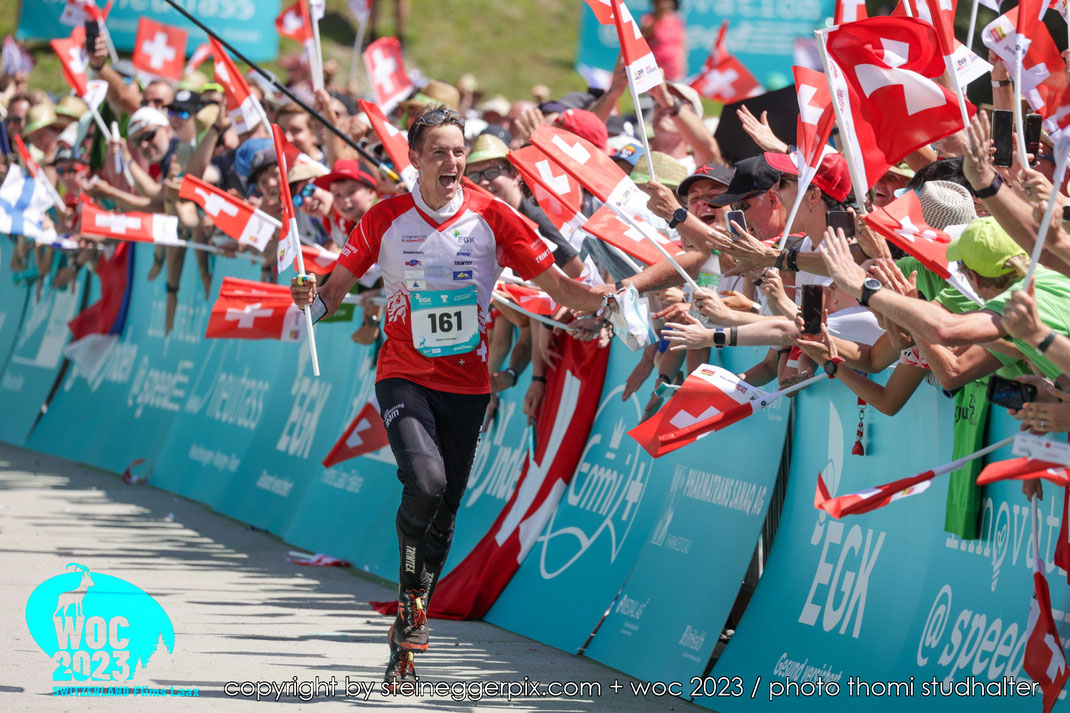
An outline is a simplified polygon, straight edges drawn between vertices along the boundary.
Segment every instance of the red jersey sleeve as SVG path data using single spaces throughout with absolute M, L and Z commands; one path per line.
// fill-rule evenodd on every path
M 392 212 L 384 210 L 385 203 L 381 201 L 368 210 L 350 233 L 337 262 L 359 278 L 378 260 L 382 237 L 388 227 L 393 216 Z
M 527 220 L 506 204 L 500 201 L 492 201 L 483 214 L 494 234 L 497 246 L 497 258 L 499 265 L 513 269 L 522 279 L 530 280 L 536 277 L 554 264 L 551 251 Z

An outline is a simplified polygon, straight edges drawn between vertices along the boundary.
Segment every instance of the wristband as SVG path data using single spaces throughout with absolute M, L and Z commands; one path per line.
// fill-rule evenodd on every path
M 1056 336 L 1055 330 L 1051 330 L 1047 336 L 1038 344 L 1036 348 L 1039 353 L 1044 354 L 1055 340 Z
M 785 249 L 778 253 L 777 257 L 774 264 L 774 267 L 779 270 L 785 270 L 785 261 L 787 254 L 787 250 Z
M 737 346 L 738 331 L 738 327 L 732 326 L 729 330 L 729 337 L 728 346 Z
M 506 369 L 505 368 L 504 373 L 510 374 L 512 377 L 512 385 L 515 386 L 518 380 L 518 373 L 515 368 L 510 367 Z
M 659 373 L 657 380 L 663 381 L 668 384 L 672 383 L 671 378 L 667 375 L 663 373 Z
M 992 80 L 991 84 L 993 88 L 1000 87 L 1009 86 L 1013 81 L 1009 78 L 1001 80 Z
M 327 307 L 318 292 L 310 308 L 313 323 L 315 323 L 327 315 Z
M 793 247 L 788 249 L 785 262 L 789 271 L 798 271 L 797 259 L 799 252 L 799 247 Z
M 985 199 L 990 198 L 996 194 L 1003 184 L 1003 180 L 999 173 L 995 173 L 994 178 L 990 185 L 980 190 L 975 190 L 975 196 L 979 199 Z
M 750 312 L 755 314 L 759 314 L 761 310 L 760 302 L 753 302 L 750 308 Z
M 547 383 L 547 377 L 534 375 L 531 377 L 531 381 L 534 382 L 543 383 L 543 384 Z

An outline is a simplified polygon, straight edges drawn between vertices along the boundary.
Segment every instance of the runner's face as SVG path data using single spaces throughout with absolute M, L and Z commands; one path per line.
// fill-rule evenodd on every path
M 418 171 L 422 196 L 432 209 L 440 209 L 451 201 L 460 189 L 466 161 L 464 138 L 460 128 L 451 124 L 428 127 L 421 138 L 421 145 L 419 153 L 410 149 L 409 156 L 413 165 Z

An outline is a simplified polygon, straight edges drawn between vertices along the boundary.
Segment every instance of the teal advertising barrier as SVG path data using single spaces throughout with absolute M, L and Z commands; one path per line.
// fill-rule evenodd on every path
M 0 280 L 0 374 L 6 365 L 16 342 L 16 339 L 20 332 L 19 328 L 30 298 L 30 289 L 24 285 L 16 283 L 9 272 L 5 272 Z M 9 259 L 9 255 L 5 251 L 2 256 L 5 261 Z
M 1018 695 L 1005 679 L 1029 680 L 1021 668 L 1033 585 L 1030 508 L 1017 483 L 997 483 L 983 492 L 981 538 L 968 542 L 943 532 L 948 477 L 939 477 L 928 490 L 871 513 L 834 520 L 812 506 L 817 473 L 822 472 L 831 494 L 842 494 L 914 474 L 950 460 L 953 403 L 925 384 L 894 419 L 871 415 L 866 457 L 849 455 L 855 397 L 838 384 L 829 383 L 799 395 L 791 471 L 784 515 L 764 575 L 735 635 L 712 672 L 724 689 L 712 685 L 697 703 L 725 713 L 745 710 L 866 711 L 1036 711 L 1041 699 Z M 1046 483 L 1047 496 L 1041 503 L 1040 547 L 1046 562 L 1056 622 L 1062 624 L 1070 594 L 1064 573 L 1050 564 L 1057 538 L 1062 498 Z M 1016 432 L 1018 423 L 996 408 L 988 442 Z M 993 461 L 1012 457 L 1006 448 L 989 456 Z M 835 685 L 817 690 L 817 678 Z
M 281 8 L 281 0 L 187 0 L 181 4 L 192 14 L 211 28 L 238 50 L 256 62 L 274 60 L 278 54 L 278 36 L 273 23 Z M 117 49 L 129 51 L 133 49 L 137 31 L 138 19 L 143 16 L 161 23 L 180 27 L 189 33 L 187 54 L 192 53 L 198 44 L 207 41 L 207 35 L 162 0 L 115 0 L 106 23 Z M 69 36 L 73 28 L 59 22 L 66 0 L 21 0 L 16 37 L 21 40 L 43 40 Z M 98 0 L 98 6 L 103 7 L 107 4 L 104 0 Z
M 77 314 L 86 286 L 85 272 L 81 272 L 70 287 L 61 290 L 53 289 L 50 279 L 44 277 L 44 284 L 38 292 L 36 284 L 29 288 L 19 288 L 26 296 L 20 297 L 17 290 L 4 296 L 12 298 L 12 307 L 18 309 L 19 301 L 24 301 L 25 306 L 22 319 L 4 327 L 4 332 L 15 331 L 14 342 L 0 380 L 0 396 L 4 400 L 3 416 L 0 420 L 0 441 L 20 445 L 25 444 L 31 428 L 55 382 L 63 360 L 63 349 L 71 336 L 66 323 Z M 9 283 L 12 279 L 10 270 L 5 265 L 0 280 Z
M 730 22 L 727 40 L 728 50 L 740 60 L 767 89 L 775 89 L 792 84 L 793 49 L 797 38 L 813 39 L 813 31 L 825 26 L 825 20 L 833 16 L 835 0 L 687 0 L 680 3 L 686 26 L 689 75 L 698 74 L 715 42 L 723 20 Z M 614 27 L 600 25 L 586 2 L 580 2 L 580 38 L 577 65 L 612 70 L 619 51 L 619 45 Z M 650 11 L 651 3 L 646 0 L 629 0 L 626 4 L 637 19 Z
M 741 532 L 731 528 L 741 521 L 728 516 L 719 534 L 730 538 L 739 555 L 714 561 L 726 569 L 715 574 L 734 584 L 732 592 L 714 604 L 716 622 L 703 615 L 687 622 L 696 632 L 684 647 L 692 668 L 703 668 L 734 598 L 753 550 L 777 470 L 784 433 L 784 410 L 767 410 L 726 432 L 709 435 L 701 443 L 655 461 L 625 433 L 640 421 L 642 407 L 638 394 L 622 403 L 621 394 L 636 357 L 614 341 L 605 391 L 588 444 L 575 474 L 553 516 L 512 581 L 485 617 L 488 621 L 568 651 L 579 651 L 616 597 L 620 616 L 612 616 L 595 637 L 591 656 L 617 660 L 621 655 L 633 662 L 650 658 L 651 649 L 627 639 L 639 630 L 635 616 L 647 596 L 643 583 L 628 579 L 644 546 L 653 548 L 641 564 L 649 585 L 665 603 L 654 607 L 639 636 L 659 640 L 667 654 L 674 644 L 653 630 L 660 626 L 675 626 L 679 619 L 666 620 L 663 613 L 680 603 L 650 559 L 670 560 L 673 548 L 688 549 L 688 538 L 706 536 L 702 524 L 674 520 L 674 510 L 707 518 L 719 508 L 705 501 L 701 481 L 712 482 L 710 454 L 730 450 L 729 444 L 764 439 L 769 445 L 759 460 L 738 451 L 715 470 L 730 477 L 733 485 L 749 493 L 747 525 Z M 754 364 L 765 351 L 747 349 L 739 356 Z M 703 545 L 681 559 L 695 560 L 710 551 Z M 635 647 L 632 654 L 609 651 L 623 644 Z M 607 625 L 611 627 L 605 646 L 598 642 Z M 695 498 L 680 498 L 688 482 Z M 531 616 L 541 610 L 548 616 Z

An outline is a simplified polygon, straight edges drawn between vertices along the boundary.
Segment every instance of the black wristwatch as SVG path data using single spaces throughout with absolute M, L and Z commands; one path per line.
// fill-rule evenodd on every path
M 724 348 L 728 343 L 728 333 L 723 328 L 719 328 L 714 331 L 713 338 L 713 346 L 718 349 Z
M 883 287 L 883 284 L 877 278 L 871 277 L 867 277 L 863 283 L 859 303 L 866 308 L 872 295 Z
M 512 377 L 512 386 L 516 386 L 518 379 L 518 373 L 516 369 L 509 367 L 504 370 L 504 373 L 510 374 Z
M 995 176 L 991 184 L 985 188 L 975 191 L 975 196 L 980 199 L 986 199 L 995 195 L 999 190 L 1003 184 L 1003 180 L 999 173 L 995 173 Z
M 844 358 L 837 356 L 823 362 L 823 369 L 829 378 L 834 378 L 839 366 L 845 362 Z
M 671 218 L 668 223 L 669 229 L 674 229 L 681 223 L 685 221 L 688 215 L 688 211 L 682 207 L 675 210 Z
M 1056 332 L 1052 329 L 1047 336 L 1038 344 L 1036 348 L 1039 353 L 1044 354 L 1050 348 L 1056 337 Z

